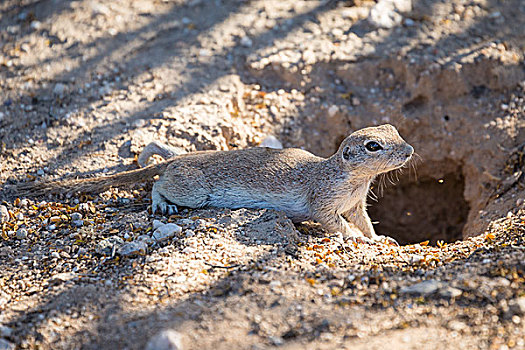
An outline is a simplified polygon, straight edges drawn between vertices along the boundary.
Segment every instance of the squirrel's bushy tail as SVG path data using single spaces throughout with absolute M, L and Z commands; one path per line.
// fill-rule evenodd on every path
M 32 182 L 22 183 L 16 186 L 16 190 L 15 194 L 19 197 L 26 196 L 39 196 L 47 194 L 85 193 L 94 193 L 103 191 L 112 187 L 119 187 L 152 179 L 154 176 L 163 174 L 170 162 L 165 162 L 139 169 L 128 171 L 107 176 L 79 179 L 71 179 L 43 182 Z

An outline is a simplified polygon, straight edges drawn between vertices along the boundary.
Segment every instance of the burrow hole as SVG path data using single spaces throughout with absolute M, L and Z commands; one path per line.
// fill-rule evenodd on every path
M 463 176 L 459 170 L 449 172 L 437 179 L 429 176 L 424 176 L 416 179 L 414 173 L 400 176 L 397 183 L 387 185 L 382 194 L 379 192 L 377 202 L 369 199 L 368 211 L 377 233 L 393 237 L 401 244 L 417 243 L 428 240 L 433 243 L 439 240 L 447 242 L 453 242 L 462 238 L 462 231 L 467 219 L 469 206 L 463 196 L 465 184 Z M 425 164 L 425 173 L 432 173 L 432 164 Z M 378 192 L 378 183 L 376 182 L 371 190 Z M 443 163 L 436 163 L 435 167 L 442 167 Z M 446 165 L 447 169 L 455 168 Z

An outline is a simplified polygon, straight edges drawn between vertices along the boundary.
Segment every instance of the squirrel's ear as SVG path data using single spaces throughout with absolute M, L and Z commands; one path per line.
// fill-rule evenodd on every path
M 351 155 L 350 151 L 350 147 L 349 146 L 345 146 L 343 149 L 342 154 L 343 159 L 348 161 L 349 160 Z

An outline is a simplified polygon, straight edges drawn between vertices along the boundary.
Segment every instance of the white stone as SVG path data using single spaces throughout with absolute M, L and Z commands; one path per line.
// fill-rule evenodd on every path
M 142 241 L 133 241 L 135 242 L 130 242 L 123 245 L 118 249 L 118 254 L 122 256 L 127 256 L 142 255 L 146 253 L 148 247 L 146 242 Z
M 316 57 L 314 52 L 310 50 L 305 50 L 302 54 L 302 60 L 303 60 L 305 64 L 310 65 L 316 63 Z
M 428 280 L 418 283 L 414 284 L 410 286 L 403 287 L 400 289 L 400 293 L 404 294 L 427 295 L 437 292 L 440 288 L 444 287 L 444 283 L 436 280 Z
M 57 83 L 54 88 L 53 91 L 54 94 L 59 96 L 63 96 L 66 90 L 66 86 L 65 85 L 61 83 Z
M 453 320 L 449 322 L 447 326 L 450 330 L 456 331 L 460 331 L 466 328 L 468 326 L 463 322 L 455 320 Z
M 84 224 L 84 220 L 73 220 L 72 223 L 75 227 L 82 227 Z
M 269 135 L 263 140 L 259 146 L 262 147 L 266 147 L 276 149 L 282 149 L 283 147 L 282 143 L 274 136 L 273 135 Z
M 0 338 L 0 350 L 14 350 L 16 345 L 4 339 Z
M 451 299 L 454 298 L 461 296 L 463 292 L 459 289 L 451 287 L 446 287 L 439 290 L 439 295 L 445 298 Z
M 375 6 L 371 10 L 368 19 L 372 24 L 378 27 L 385 28 L 389 29 L 400 24 L 403 18 L 398 12 L 409 12 L 412 8 L 412 4 L 411 0 L 379 0 Z
M 415 25 L 415 21 L 409 18 L 406 18 L 404 21 L 405 26 L 410 27 Z
M 17 230 L 16 234 L 16 238 L 20 240 L 27 238 L 27 230 L 23 228 L 21 228 Z
M 202 49 L 200 50 L 199 51 L 199 56 L 204 57 L 208 57 L 212 56 L 212 54 L 210 50 L 206 49 Z
M 243 36 L 240 41 L 240 44 L 245 47 L 252 47 L 253 43 L 251 39 L 247 36 Z
M 13 331 L 13 329 L 9 327 L 2 325 L 0 325 L 0 337 L 10 337 L 12 335 Z
M 422 261 L 423 259 L 424 261 L 424 257 L 420 255 L 416 254 L 415 254 L 411 256 L 410 257 L 410 263 L 415 264 L 416 264 Z
M 328 111 L 327 111 L 329 116 L 331 117 L 335 116 L 335 115 L 339 110 L 338 106 L 334 105 L 330 106 L 332 107 L 329 107 Z
M 7 207 L 3 205 L 0 205 L 0 223 L 3 223 L 9 221 L 9 213 Z
M 112 254 L 113 250 L 118 248 L 124 244 L 124 242 L 122 238 L 117 236 L 112 236 L 98 242 L 96 246 L 96 253 L 104 255 L 108 255 Z
M 392 1 L 394 6 L 396 10 L 402 13 L 407 13 L 411 11 L 412 11 L 412 0 L 389 0 Z
M 165 224 L 159 220 L 155 220 L 157 219 L 153 220 L 153 230 L 157 230 L 160 227 L 164 226 Z
M 30 25 L 31 29 L 38 30 L 41 28 L 41 22 L 37 21 L 32 21 Z
M 197 251 L 198 250 L 192 247 L 187 247 L 181 251 L 186 254 L 196 253 Z
M 160 332 L 151 338 L 150 339 L 147 344 L 145 350 L 183 350 L 182 343 L 182 335 L 174 330 L 168 329 Z
M 57 284 L 69 281 L 77 276 L 75 273 L 70 272 L 66 272 L 64 273 L 59 273 L 54 275 L 49 279 L 49 283 L 52 284 Z
M 71 214 L 71 219 L 74 220 L 81 220 L 82 218 L 82 214 L 77 212 L 75 212 Z
M 142 241 L 146 243 L 147 245 L 151 245 L 155 242 L 154 239 L 147 235 L 141 235 L 136 238 L 136 241 Z
M 522 316 L 520 315 L 525 315 L 525 295 L 524 297 L 520 297 L 516 299 L 511 300 L 509 303 L 509 308 L 511 312 L 515 315 Z
M 159 242 L 161 242 L 169 239 L 182 232 L 182 228 L 179 226 L 173 223 L 168 223 L 168 224 L 161 226 L 155 230 L 152 236 L 152 238 Z

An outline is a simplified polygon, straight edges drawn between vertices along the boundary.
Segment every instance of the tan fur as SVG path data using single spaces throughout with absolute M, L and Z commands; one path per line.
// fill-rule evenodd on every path
M 19 196 L 23 195 L 28 196 L 38 196 L 46 194 L 62 194 L 71 192 L 84 193 L 94 193 L 103 191 L 112 187 L 118 187 L 144 181 L 150 180 L 155 176 L 163 173 L 168 165 L 167 161 L 159 164 L 153 165 L 144 168 L 123 172 L 108 176 L 100 177 L 77 179 L 71 179 L 43 182 L 34 182 L 24 183 L 17 185 L 16 190 Z
M 347 236 L 353 235 L 357 230 L 368 238 L 377 238 L 366 211 L 366 199 L 370 184 L 377 175 L 403 166 L 411 157 L 414 149 L 404 141 L 392 125 L 383 125 L 378 127 L 367 128 L 356 131 L 344 140 L 335 154 L 327 159 L 316 156 L 304 150 L 290 148 L 284 149 L 256 148 L 232 151 L 200 152 L 174 156 L 167 161 L 153 166 L 100 178 L 61 181 L 37 184 L 25 184 L 19 187 L 37 194 L 48 192 L 57 193 L 72 192 L 91 192 L 141 181 L 160 175 L 152 189 L 152 203 L 154 213 L 158 210 L 168 214 L 176 213 L 178 206 L 197 208 L 208 206 L 233 208 L 261 208 L 281 210 L 296 223 L 310 219 L 318 221 L 332 232 L 340 232 Z M 162 144 L 154 144 L 143 159 L 155 153 L 167 158 L 172 155 Z M 382 150 L 370 152 L 364 145 L 372 141 L 379 143 Z

